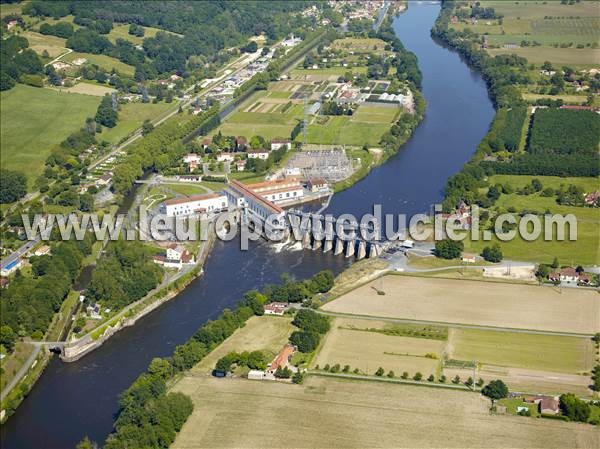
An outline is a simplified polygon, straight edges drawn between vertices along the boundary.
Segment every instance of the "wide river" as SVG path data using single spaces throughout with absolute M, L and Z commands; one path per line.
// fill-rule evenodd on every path
M 1 430 L 1 446 L 7 449 L 38 449 L 47 448 L 70 449 L 85 435 L 102 443 L 111 430 L 118 407 L 118 397 L 148 365 L 153 357 L 170 355 L 176 345 L 183 343 L 207 320 L 218 316 L 224 308 L 233 306 L 245 291 L 279 281 L 282 273 L 289 273 L 298 278 L 305 278 L 322 269 L 342 270 L 350 262 L 342 257 L 308 251 L 277 251 L 265 242 L 255 244 L 250 251 L 241 252 L 237 243 L 217 242 L 205 266 L 205 275 L 195 281 L 179 296 L 144 318 L 134 326 L 118 333 L 100 348 L 74 363 L 64 363 L 55 357 L 28 396 Z M 494 113 L 484 82 L 462 62 L 458 55 L 434 42 L 430 36 L 430 30 L 439 12 L 440 4 L 411 2 L 408 11 L 394 20 L 394 29 L 406 47 L 417 54 L 423 75 L 423 92 L 428 103 L 426 117 L 409 141 L 399 153 L 356 185 L 334 197 L 327 211 L 337 216 L 343 213 L 351 213 L 358 216 L 371 211 L 374 204 L 381 204 L 384 212 L 412 214 L 429 211 L 430 206 L 440 200 L 446 179 L 458 170 L 468 160 L 487 130 Z

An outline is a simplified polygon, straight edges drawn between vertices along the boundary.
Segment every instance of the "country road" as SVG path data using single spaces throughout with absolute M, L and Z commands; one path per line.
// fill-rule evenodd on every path
M 12 390 L 22 379 L 24 375 L 26 375 L 34 361 L 37 357 L 43 345 L 34 345 L 35 347 L 32 353 L 18 371 L 13 378 L 5 387 L 0 394 L 0 401 L 4 401 L 4 400 Z

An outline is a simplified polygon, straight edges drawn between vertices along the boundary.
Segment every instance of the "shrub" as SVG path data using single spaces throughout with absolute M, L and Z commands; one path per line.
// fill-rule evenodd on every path
M 384 374 L 384 369 L 381 367 L 379 367 L 377 371 L 375 373 L 376 376 L 383 376 Z

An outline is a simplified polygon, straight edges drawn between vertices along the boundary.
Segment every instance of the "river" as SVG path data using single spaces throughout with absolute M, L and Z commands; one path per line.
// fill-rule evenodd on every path
M 147 366 L 153 357 L 170 355 L 177 344 L 183 343 L 207 320 L 218 316 L 224 308 L 233 306 L 245 291 L 279 281 L 282 273 L 289 273 L 298 278 L 305 278 L 322 269 L 329 268 L 338 273 L 350 263 L 342 257 L 308 251 L 277 251 L 265 242 L 255 243 L 248 252 L 241 252 L 236 242 L 224 243 L 218 240 L 206 264 L 204 276 L 192 282 L 184 292 L 131 327 L 118 333 L 100 348 L 74 363 L 63 363 L 55 357 L 28 396 L 1 430 L 2 447 L 8 449 L 72 448 L 85 435 L 101 443 L 110 431 L 118 408 L 118 396 Z M 435 43 L 431 38 L 429 32 L 439 12 L 439 4 L 411 2 L 408 11 L 394 20 L 395 31 L 407 48 L 416 53 L 423 75 L 423 92 L 428 103 L 427 115 L 410 140 L 399 153 L 351 188 L 334 196 L 327 211 L 337 216 L 343 213 L 359 215 L 372 211 L 373 204 L 381 204 L 384 212 L 412 214 L 429 211 L 431 204 L 441 201 L 444 182 L 468 160 L 487 130 L 494 113 L 484 82 L 461 61 L 458 55 Z

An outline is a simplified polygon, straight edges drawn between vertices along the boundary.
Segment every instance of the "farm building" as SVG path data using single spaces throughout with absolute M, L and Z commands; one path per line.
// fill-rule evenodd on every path
M 272 302 L 274 303 L 266 304 L 264 307 L 264 314 L 267 315 L 280 315 L 280 316 L 284 314 L 287 308 L 287 304 L 278 302 Z
M 295 351 L 295 347 L 289 344 L 288 344 L 283 347 L 279 353 L 275 358 L 269 365 L 267 368 L 267 373 L 274 374 L 278 368 L 283 368 L 288 365 L 289 360 Z

